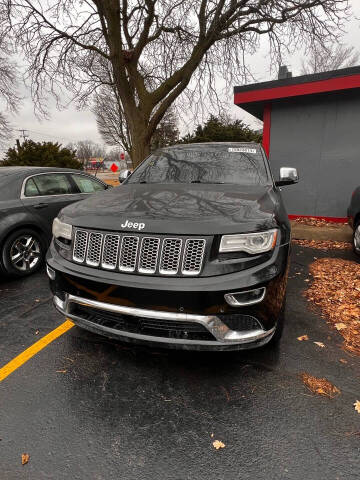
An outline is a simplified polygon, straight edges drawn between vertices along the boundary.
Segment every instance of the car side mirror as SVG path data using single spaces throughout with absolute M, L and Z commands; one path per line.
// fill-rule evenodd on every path
M 119 175 L 119 182 L 122 183 L 123 183 L 125 179 L 126 181 L 126 179 L 131 173 L 131 171 L 127 169 L 123 170 L 122 170 Z
M 280 168 L 280 177 L 279 181 L 276 181 L 275 184 L 277 186 L 281 186 L 290 185 L 298 183 L 299 179 L 298 173 L 296 168 L 287 167 L 284 167 Z

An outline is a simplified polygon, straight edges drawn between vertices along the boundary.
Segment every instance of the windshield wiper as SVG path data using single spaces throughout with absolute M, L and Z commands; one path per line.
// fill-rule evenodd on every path
M 194 180 L 189 183 L 205 184 L 225 184 L 225 182 L 203 182 L 200 180 Z

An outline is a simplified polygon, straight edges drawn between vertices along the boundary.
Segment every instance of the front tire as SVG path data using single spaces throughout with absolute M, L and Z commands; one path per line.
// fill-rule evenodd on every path
M 46 247 L 43 240 L 38 232 L 29 228 L 25 228 L 16 231 L 9 235 L 3 244 L 2 253 L 2 262 L 4 270 L 8 275 L 18 277 L 25 277 L 37 271 L 43 264 Z
M 353 236 L 353 246 L 354 252 L 358 255 L 360 255 L 360 221 L 358 221 L 355 226 Z

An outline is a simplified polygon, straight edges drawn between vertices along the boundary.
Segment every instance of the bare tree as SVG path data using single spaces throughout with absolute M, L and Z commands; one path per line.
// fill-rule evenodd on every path
M 308 57 L 302 60 L 302 75 L 311 74 L 335 70 L 354 66 L 359 64 L 360 59 L 360 55 L 358 51 L 356 51 L 354 47 L 341 44 L 324 45 L 316 43 L 310 50 Z
M 100 91 L 95 93 L 94 105 L 92 110 L 95 115 L 99 132 L 106 144 L 112 146 L 119 146 L 130 154 L 132 145 L 130 132 L 127 126 L 125 115 L 122 106 L 121 101 L 114 86 L 115 85 L 107 85 L 98 90 Z
M 95 102 L 92 110 L 96 117 L 99 132 L 107 145 L 114 146 L 119 146 L 124 151 L 131 155 L 132 142 L 131 137 L 126 121 L 121 102 L 117 94 L 117 90 L 112 86 L 105 86 L 100 89 L 100 92 L 95 94 Z M 174 110 L 171 105 L 165 113 L 162 119 L 157 126 L 155 131 L 151 138 L 150 145 L 151 150 L 173 144 L 179 139 L 179 132 L 177 126 L 177 117 Z
M 10 137 L 12 130 L 10 122 L 6 114 L 6 110 L 13 113 L 17 112 L 20 100 L 20 98 L 17 94 L 17 67 L 10 59 L 13 52 L 11 44 L 11 37 L 9 37 L 6 29 L 2 29 L 1 26 L 4 20 L 4 10 L 0 14 L 0 105 L 1 109 L 0 114 L 0 144 L 4 144 Z
M 83 140 L 77 142 L 68 144 L 67 147 L 71 150 L 76 151 L 76 155 L 78 159 L 82 161 L 83 163 L 87 162 L 90 158 L 94 158 L 103 157 L 106 155 L 105 149 L 100 145 L 90 140 Z
M 258 50 L 261 35 L 267 36 L 273 55 L 279 55 L 283 47 L 307 43 L 314 39 L 335 38 L 349 14 L 348 0 L 0 0 L 7 8 L 10 26 L 29 63 L 28 75 L 31 79 L 33 95 L 38 108 L 44 109 L 44 93 L 52 92 L 60 104 L 63 86 L 71 91 L 81 106 L 102 84 L 113 84 L 120 100 L 131 142 L 130 149 L 134 165 L 138 164 L 150 151 L 151 138 L 168 108 L 186 91 L 192 100 L 195 90 L 200 100 L 209 95 L 216 99 L 216 78 L 219 73 L 231 83 L 235 78 L 238 84 L 249 74 L 243 57 Z M 187 88 L 190 83 L 193 90 Z

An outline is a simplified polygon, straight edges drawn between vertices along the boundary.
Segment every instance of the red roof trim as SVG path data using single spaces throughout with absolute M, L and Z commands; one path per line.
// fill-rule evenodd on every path
M 300 96 L 335 91 L 351 89 L 356 88 L 360 88 L 360 75 L 347 76 L 320 81 L 305 83 L 287 86 L 264 89 L 235 93 L 234 98 L 234 103 L 238 105 L 255 102 L 272 100 L 277 99 Z
M 263 146 L 268 158 L 269 158 L 270 152 L 270 146 L 271 124 L 271 103 L 267 103 L 264 108 L 263 121 L 264 124 L 263 129 Z

